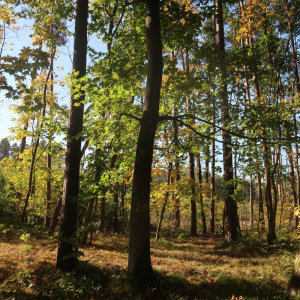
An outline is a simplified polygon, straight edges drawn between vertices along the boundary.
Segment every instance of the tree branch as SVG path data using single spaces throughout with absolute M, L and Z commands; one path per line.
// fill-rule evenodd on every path
M 126 113 L 121 113 L 120 116 L 121 117 L 124 115 L 132 118 L 140 122 L 141 120 L 141 118 L 139 118 L 133 115 Z

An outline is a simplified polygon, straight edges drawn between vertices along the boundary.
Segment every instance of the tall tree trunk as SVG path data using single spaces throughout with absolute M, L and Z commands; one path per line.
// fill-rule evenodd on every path
M 46 197 L 46 209 L 44 223 L 45 228 L 49 229 L 50 223 L 51 199 L 51 179 L 52 173 L 51 175 L 52 161 L 51 149 L 52 139 L 52 132 L 50 131 L 48 143 L 47 164 L 47 169 L 48 173 L 46 185 L 47 190 Z M 50 88 L 51 96 L 50 94 L 49 113 L 49 117 L 51 124 L 52 122 L 52 107 L 54 100 L 54 70 L 53 66 L 54 62 L 52 59 L 51 63 Z M 54 52 L 53 46 L 51 50 L 53 56 L 53 50 Z M 53 31 L 53 26 L 51 26 L 51 31 Z
M 162 50 L 160 30 L 159 6 L 160 0 L 146 0 L 146 36 L 148 67 L 148 73 L 146 87 L 145 100 L 143 108 L 143 115 L 140 121 L 140 128 L 136 152 L 132 191 L 130 221 L 129 255 L 128 268 L 128 275 L 133 278 L 137 278 L 143 281 L 148 281 L 155 277 L 150 258 L 150 238 L 149 234 L 150 220 L 149 208 L 151 172 L 153 155 L 153 149 L 155 137 L 159 116 L 160 91 L 161 89 L 163 64 L 162 57 Z
M 50 225 L 50 221 L 51 201 L 51 164 L 52 160 L 51 153 L 48 152 L 47 155 L 47 166 L 48 176 L 46 184 L 47 191 L 46 196 L 46 207 L 44 223 L 44 227 L 47 229 L 48 229 Z M 48 151 L 50 150 L 51 152 L 51 145 L 50 143 Z M 49 142 L 51 143 L 51 141 Z
M 194 160 L 194 153 L 189 152 L 189 173 L 191 184 L 191 235 L 196 237 L 197 233 L 197 215 L 196 211 L 195 190 L 195 181 Z M 185 57 L 186 58 L 185 65 L 185 69 L 187 76 L 186 75 L 186 79 L 188 82 L 189 66 L 189 62 L 188 53 L 186 50 Z M 191 112 L 191 106 L 190 99 L 191 98 L 187 97 L 187 112 Z
M 81 152 L 81 139 L 79 136 L 83 128 L 83 114 L 84 108 L 82 102 L 85 98 L 84 92 L 80 92 L 76 96 L 72 94 L 71 98 L 67 142 L 67 146 L 65 162 L 65 170 L 63 192 L 60 231 L 61 238 L 58 245 L 57 262 L 57 268 L 61 268 L 65 270 L 73 270 L 77 265 L 77 252 L 76 246 L 72 240 L 76 236 L 77 216 L 79 185 L 79 179 Z M 80 79 L 86 75 L 87 38 L 88 1 L 89 0 L 77 0 L 76 5 L 74 44 L 73 71 L 78 72 L 76 79 Z M 78 107 L 76 103 L 81 103 Z
M 207 233 L 206 223 L 206 219 L 204 209 L 203 199 L 202 190 L 202 174 L 201 167 L 200 154 L 197 155 L 198 174 L 198 175 L 200 190 L 200 206 L 202 229 L 202 233 L 205 234 Z
M 176 150 L 175 155 L 175 170 L 176 174 L 175 179 L 177 185 L 178 185 L 180 178 L 180 165 L 178 152 L 177 148 L 179 147 L 178 136 L 178 124 L 176 120 L 174 122 L 173 120 L 174 126 L 174 137 Z M 174 225 L 175 229 L 181 228 L 180 227 L 180 201 L 178 195 L 175 195 L 174 200 Z M 174 110 L 174 116 L 176 116 L 178 115 L 178 111 L 176 107 Z
M 223 131 L 222 135 L 223 145 L 223 164 L 224 168 L 225 198 L 225 220 L 224 229 L 225 239 L 228 243 L 238 239 L 237 222 L 237 206 L 232 196 L 234 194 L 233 177 L 233 173 L 232 152 L 230 144 L 231 144 L 231 136 L 227 132 Z M 227 89 L 227 85 L 226 78 L 224 74 L 226 69 L 225 66 L 225 47 L 224 32 L 223 17 L 222 0 L 216 0 L 216 29 L 218 38 L 219 54 L 219 66 L 220 86 L 220 90 L 219 94 L 221 103 L 221 110 L 222 128 L 226 129 L 230 123 L 229 107 Z

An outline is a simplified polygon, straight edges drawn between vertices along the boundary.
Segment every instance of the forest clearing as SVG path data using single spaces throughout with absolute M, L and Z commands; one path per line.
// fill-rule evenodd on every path
M 4 136 L 5 123 L 0 123 L 0 296 L 4 299 L 236 299 L 300 299 L 300 172 L 299 161 L 300 91 L 299 66 L 300 0 L 0 0 L 0 120 L 10 113 L 14 124 Z

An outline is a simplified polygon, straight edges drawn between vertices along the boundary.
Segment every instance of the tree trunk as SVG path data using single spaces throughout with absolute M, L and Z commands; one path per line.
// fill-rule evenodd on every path
M 62 203 L 62 198 L 58 198 L 60 199 L 58 200 L 54 210 L 51 222 L 49 228 L 48 233 L 49 235 L 53 235 L 54 232 L 56 227 L 58 218 L 60 211 Z
M 100 209 L 100 219 L 97 227 L 97 231 L 98 229 L 100 233 L 101 232 L 104 230 L 105 214 L 105 205 L 106 199 L 104 195 L 102 198 L 101 196 Z
M 44 226 L 47 230 L 49 228 L 50 224 L 50 219 L 51 201 L 51 166 L 52 158 L 50 153 L 47 153 L 47 166 L 48 176 L 46 184 L 47 191 L 46 196 L 46 209 L 44 222 Z M 51 152 L 51 145 L 49 145 L 50 149 L 49 149 Z
M 160 219 L 157 227 L 156 236 L 156 240 L 160 239 L 159 238 L 161 227 L 165 210 L 166 205 L 169 197 L 169 192 L 166 193 L 166 194 L 164 203 L 162 208 L 161 213 Z M 171 175 L 172 167 L 172 163 L 169 162 L 169 166 L 168 179 L 168 185 L 170 185 L 171 181 Z
M 119 233 L 119 226 L 118 209 L 118 184 L 115 185 L 114 195 L 114 199 L 113 214 L 113 233 Z
M 94 202 L 94 198 L 93 198 L 89 201 L 85 217 L 83 223 L 83 227 L 86 228 L 90 223 L 92 218 Z M 85 230 L 82 232 L 81 239 L 81 244 L 84 245 L 87 243 L 88 236 L 88 232 L 89 231 Z
M 149 212 L 150 190 L 151 173 L 153 154 L 153 149 L 159 114 L 160 93 L 162 80 L 162 71 L 163 67 L 159 12 L 160 12 L 160 0 L 146 0 L 146 36 L 148 67 L 148 73 L 146 87 L 145 100 L 143 108 L 143 115 L 140 121 L 140 128 L 136 152 L 133 181 L 131 202 L 130 225 L 128 274 L 131 278 L 135 278 L 146 282 L 154 278 L 155 276 L 151 263 L 150 254 L 150 216 Z
M 79 187 L 79 179 L 81 152 L 81 139 L 79 136 L 83 128 L 83 112 L 84 108 L 82 102 L 85 98 L 84 92 L 80 92 L 76 96 L 72 93 L 71 100 L 67 140 L 67 146 L 65 162 L 65 170 L 63 192 L 60 231 L 61 238 L 58 245 L 57 262 L 57 268 L 61 268 L 65 270 L 73 270 L 77 265 L 77 250 L 73 240 L 76 236 L 78 199 Z M 89 0 L 77 0 L 76 7 L 74 43 L 73 71 L 78 72 L 76 79 L 80 79 L 86 75 L 87 38 L 88 1 Z M 82 103 L 78 106 L 74 104 Z
M 224 229 L 225 239 L 228 243 L 238 239 L 237 222 L 237 207 L 236 203 L 232 197 L 234 193 L 233 178 L 233 170 L 231 142 L 231 136 L 227 132 L 223 131 L 222 135 L 223 145 L 223 160 L 224 176 L 225 192 L 225 220 Z M 230 123 L 229 107 L 227 89 L 227 84 L 225 74 L 225 45 L 224 34 L 223 17 L 222 0 L 216 0 L 216 29 L 218 37 L 219 55 L 220 88 L 219 94 L 221 103 L 221 110 L 222 128 L 226 129 Z
M 178 185 L 180 178 L 180 167 L 179 156 L 177 150 L 178 146 L 179 148 L 178 135 L 178 125 L 177 121 L 174 121 L 174 137 L 176 150 L 175 155 L 175 169 L 176 174 L 175 179 L 177 185 Z M 180 228 L 180 201 L 178 195 L 175 195 L 174 200 L 174 217 L 175 221 L 174 224 L 175 230 Z M 176 107 L 174 110 L 174 116 L 176 116 L 178 115 L 178 111 Z
M 197 234 L 197 214 L 196 210 L 195 191 L 195 181 L 194 160 L 194 153 L 189 152 L 189 172 L 191 184 L 191 236 L 196 236 Z M 186 58 L 185 67 L 186 75 L 187 73 L 186 79 L 188 82 L 189 66 L 189 62 L 188 53 L 187 50 L 185 56 Z M 187 112 L 191 112 L 191 106 L 190 99 L 191 98 L 187 97 Z
M 198 175 L 200 190 L 200 203 L 201 217 L 202 229 L 202 233 L 205 234 L 207 233 L 206 223 L 206 219 L 204 209 L 203 199 L 202 192 L 202 174 L 201 167 L 200 154 L 197 155 L 198 174 Z

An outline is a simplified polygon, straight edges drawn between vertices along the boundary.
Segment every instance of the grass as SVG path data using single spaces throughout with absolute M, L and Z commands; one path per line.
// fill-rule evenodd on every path
M 281 299 L 285 297 L 287 284 L 291 274 L 294 255 L 298 248 L 298 241 L 286 235 L 281 237 L 274 246 L 268 247 L 265 240 L 259 240 L 253 236 L 246 236 L 240 241 L 230 245 L 225 243 L 221 235 L 201 235 L 197 237 L 190 237 L 185 234 L 179 241 L 175 236 L 163 237 L 158 241 L 151 239 L 151 252 L 152 264 L 157 276 L 157 284 L 143 289 L 135 286 L 127 279 L 128 240 L 127 236 L 103 234 L 96 236 L 91 247 L 86 246 L 80 249 L 84 254 L 77 269 L 73 272 L 66 273 L 56 270 L 55 266 L 56 262 L 57 241 L 48 237 L 46 233 L 41 232 L 34 234 L 28 239 L 21 240 L 15 231 L 12 230 L 0 236 L 0 299 L 233 299 L 241 296 L 245 299 Z

